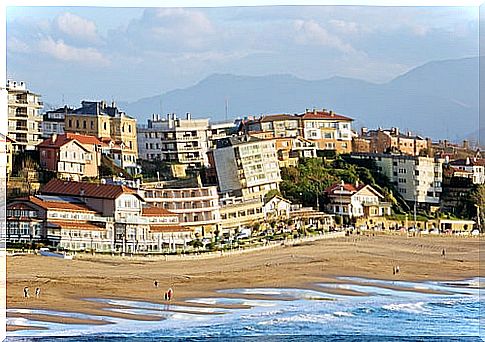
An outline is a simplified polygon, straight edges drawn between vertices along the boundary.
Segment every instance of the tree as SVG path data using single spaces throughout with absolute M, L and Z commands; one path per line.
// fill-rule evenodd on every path
M 482 229 L 482 223 L 484 219 L 485 215 L 484 216 L 485 208 L 485 184 L 484 186 L 483 184 L 478 186 L 471 192 L 470 197 L 472 203 L 477 209 L 477 218 L 478 222 L 477 223 L 481 231 Z

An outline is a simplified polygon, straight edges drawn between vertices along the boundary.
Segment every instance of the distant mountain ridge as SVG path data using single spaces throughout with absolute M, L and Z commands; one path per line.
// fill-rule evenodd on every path
M 193 117 L 209 117 L 214 121 L 225 120 L 225 103 L 228 102 L 228 119 L 253 115 L 277 113 L 301 113 L 307 108 L 327 108 L 355 119 L 354 126 L 381 127 L 395 126 L 437 139 L 461 140 L 476 131 L 478 126 L 478 57 L 460 59 L 429 62 L 393 79 L 388 83 L 378 84 L 352 78 L 336 77 L 320 80 L 306 80 L 287 74 L 260 76 L 243 76 L 228 74 L 214 74 L 187 88 L 169 91 L 159 96 L 148 97 L 129 103 L 119 104 L 126 112 L 138 118 L 138 122 L 142 124 L 154 113 L 160 113 L 160 103 L 162 102 L 163 114 L 174 112 L 181 116 L 190 111 Z

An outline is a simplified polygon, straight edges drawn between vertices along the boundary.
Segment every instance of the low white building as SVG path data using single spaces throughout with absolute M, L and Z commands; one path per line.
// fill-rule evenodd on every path
M 485 184 L 485 159 L 475 158 L 469 158 L 464 159 L 454 160 L 449 162 L 449 165 L 453 167 L 453 169 L 462 171 L 462 173 L 456 172 L 455 174 L 462 177 L 471 178 L 474 185 L 475 184 Z
M 290 201 L 280 196 L 275 195 L 264 203 L 263 209 L 265 220 L 274 220 L 289 219 L 292 206 Z

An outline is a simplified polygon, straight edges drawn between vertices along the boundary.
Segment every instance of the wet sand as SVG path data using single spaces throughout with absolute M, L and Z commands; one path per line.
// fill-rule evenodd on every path
M 136 319 L 160 319 L 160 317 L 133 315 L 102 310 L 108 305 L 84 300 L 82 298 L 102 298 L 125 299 L 163 303 L 163 293 L 169 286 L 174 289 L 175 297 L 171 304 L 192 305 L 183 301 L 192 298 L 229 296 L 215 292 L 222 289 L 261 287 L 274 288 L 301 288 L 316 289 L 315 283 L 341 282 L 337 277 L 361 277 L 374 279 L 419 281 L 436 280 L 460 280 L 479 276 L 480 239 L 476 238 L 428 236 L 422 237 L 410 237 L 398 235 L 372 235 L 366 236 L 355 236 L 310 242 L 290 247 L 280 247 L 249 253 L 197 260 L 176 260 L 170 261 L 149 259 L 143 260 L 117 257 L 87 256 L 81 259 L 69 260 L 31 255 L 7 257 L 7 308 L 37 308 Z M 32 292 L 37 286 L 42 288 L 41 298 L 23 299 L 23 286 L 29 286 Z M 318 287 L 318 290 L 336 294 L 357 295 L 361 293 L 349 290 Z M 393 276 L 393 267 L 399 265 L 400 273 Z M 446 257 L 441 256 L 442 249 L 446 249 Z M 160 284 L 158 288 L 153 285 L 156 279 Z M 423 291 L 412 287 L 411 291 Z

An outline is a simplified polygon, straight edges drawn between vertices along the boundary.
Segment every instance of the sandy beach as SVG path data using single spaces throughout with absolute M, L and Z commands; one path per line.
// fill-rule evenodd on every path
M 7 308 L 35 308 L 76 312 L 97 315 L 108 315 L 102 308 L 106 304 L 87 302 L 82 298 L 119 298 L 163 303 L 163 293 L 169 286 L 175 290 L 174 304 L 186 305 L 185 299 L 217 296 L 216 290 L 225 289 L 257 287 L 314 288 L 317 282 L 339 282 L 335 277 L 352 276 L 371 278 L 420 281 L 429 280 L 459 280 L 479 276 L 480 240 L 476 238 L 434 236 L 412 237 L 393 235 L 370 234 L 366 236 L 355 236 L 303 243 L 290 247 L 280 247 L 237 255 L 226 255 L 221 257 L 197 260 L 145 260 L 115 257 L 85 256 L 79 259 L 67 260 L 33 255 L 7 256 Z M 23 298 L 23 289 L 27 285 L 32 291 L 37 287 L 42 287 L 41 298 Z M 114 312 L 109 314 L 114 317 L 149 320 L 155 318 Z M 398 264 L 400 269 L 399 274 L 393 276 L 393 268 Z M 153 285 L 156 279 L 160 284 L 158 288 Z M 342 290 L 328 289 L 329 293 Z M 444 248 L 446 252 L 445 258 L 441 255 Z M 28 317 L 28 314 L 15 314 L 19 316 Z M 359 295 L 350 291 L 346 294 Z

